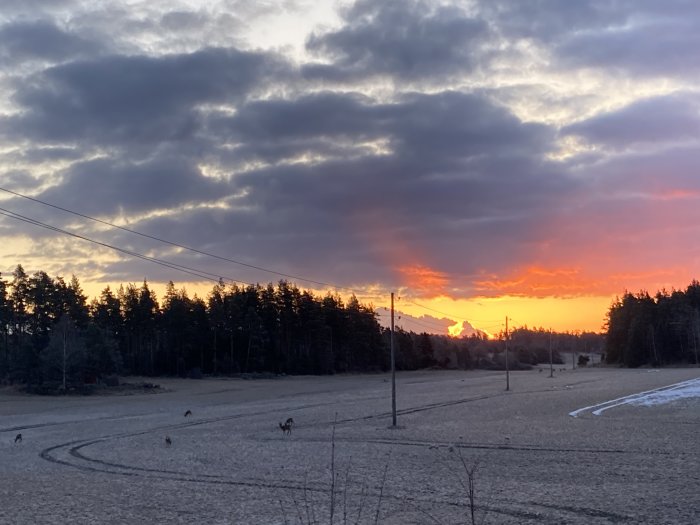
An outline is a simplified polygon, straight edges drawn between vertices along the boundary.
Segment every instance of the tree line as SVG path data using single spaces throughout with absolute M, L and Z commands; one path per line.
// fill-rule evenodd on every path
M 10 381 L 31 384 L 46 382 L 94 382 L 98 377 L 119 373 L 141 375 L 231 374 L 265 372 L 280 374 L 327 374 L 336 372 L 382 370 L 388 366 L 388 357 L 377 315 L 372 306 L 362 305 L 353 295 L 346 303 L 337 295 L 316 296 L 284 281 L 277 284 L 243 286 L 216 284 L 206 298 L 190 297 L 185 289 L 177 289 L 170 281 L 161 302 L 145 280 L 141 286 L 129 284 L 114 291 L 107 287 L 89 304 L 75 275 L 67 282 L 61 277 L 52 278 L 42 270 L 29 276 L 19 264 L 8 281 L 0 276 L 0 336 L 1 342 L 0 377 Z
M 513 370 L 530 368 L 537 365 L 549 364 L 551 358 L 553 364 L 564 364 L 562 353 L 568 353 L 575 357 L 602 353 L 604 348 L 604 338 L 602 334 L 591 332 L 556 332 L 542 328 L 530 328 L 523 326 L 514 329 L 506 334 L 503 330 L 491 339 L 479 332 L 458 338 L 434 335 L 405 333 L 399 330 L 396 334 L 401 352 L 397 354 L 397 366 L 407 365 L 407 369 L 430 367 L 446 368 L 504 370 L 506 347 L 508 348 L 509 367 Z
M 116 291 L 107 287 L 89 303 L 75 275 L 67 282 L 61 277 L 52 278 L 42 270 L 29 276 L 19 264 L 7 280 L 0 274 L 0 380 L 31 385 L 54 384 L 60 387 L 95 382 L 110 375 L 183 376 L 257 374 L 328 374 L 348 372 L 387 371 L 390 366 L 390 331 L 379 324 L 377 311 L 352 296 L 346 302 L 336 293 L 319 297 L 285 281 L 263 286 L 216 283 L 205 299 L 190 295 L 170 281 L 160 302 L 148 283 L 121 285 Z M 413 370 L 421 368 L 500 368 L 503 362 L 504 334 L 494 341 L 481 334 L 458 338 L 397 330 L 394 334 L 397 370 Z M 548 361 L 548 341 L 554 336 L 556 350 L 563 350 L 574 342 L 577 348 L 584 348 L 580 341 L 586 334 L 557 334 L 520 327 L 509 334 L 512 368 Z
M 628 292 L 613 302 L 607 314 L 606 355 L 606 362 L 629 367 L 636 367 L 644 365 L 660 366 L 675 364 L 687 364 L 700 365 L 700 282 L 693 280 L 685 290 L 659 291 L 652 297 L 645 290 L 635 294 Z

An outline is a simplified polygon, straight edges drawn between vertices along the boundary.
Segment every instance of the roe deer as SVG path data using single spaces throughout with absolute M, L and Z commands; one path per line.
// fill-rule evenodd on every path
M 172 445 L 172 441 L 170 437 L 168 436 L 166 436 L 165 439 L 166 446 L 168 446 Z
M 192 416 L 192 414 L 191 410 L 188 409 L 184 414 L 184 417 Z
M 17 434 L 14 440 L 14 443 L 21 443 L 22 441 L 22 434 L 20 433 L 18 434 Z
M 281 430 L 282 430 L 284 435 L 290 435 L 292 430 L 292 424 L 293 423 L 288 420 L 283 425 L 280 421 L 279 426 Z

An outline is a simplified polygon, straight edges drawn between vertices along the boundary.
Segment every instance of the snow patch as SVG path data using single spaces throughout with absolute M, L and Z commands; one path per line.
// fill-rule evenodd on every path
M 700 398 L 700 378 L 690 381 L 685 385 L 676 389 L 665 390 L 649 394 L 640 398 L 634 399 L 630 401 L 630 405 L 643 406 L 653 406 L 668 403 L 686 398 Z
M 653 406 L 671 402 L 686 398 L 700 397 L 700 377 L 690 380 L 618 398 L 594 405 L 589 406 L 578 409 L 569 413 L 570 417 L 576 417 L 580 414 L 589 411 L 594 415 L 598 416 L 608 409 L 627 404 L 635 406 Z

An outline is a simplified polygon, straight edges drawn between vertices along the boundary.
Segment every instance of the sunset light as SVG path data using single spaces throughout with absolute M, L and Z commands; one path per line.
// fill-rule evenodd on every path
M 700 407 L 700 0 L 0 0 L 0 480 L 0 524 L 73 524 L 400 525 L 699 524 L 698 438 Z
M 652 58 L 642 60 L 634 53 L 603 54 L 608 38 L 619 38 L 621 49 L 635 49 L 634 38 L 650 31 L 656 8 L 591 7 L 571 14 L 561 5 L 548 14 L 552 26 L 534 30 L 522 8 L 432 1 L 397 4 L 302 2 L 281 10 L 252 8 L 233 13 L 227 2 L 182 2 L 133 2 L 130 9 L 103 14 L 111 2 L 46 5 L 28 19 L 19 6 L 6 12 L 0 32 L 1 53 L 7 65 L 0 78 L 9 93 L 3 103 L 1 164 L 2 194 L 0 265 L 5 277 L 18 265 L 66 278 L 76 274 L 91 298 L 108 286 L 148 281 L 160 292 L 169 280 L 203 298 L 217 281 L 266 284 L 284 279 L 320 294 L 335 293 L 386 309 L 391 291 L 413 302 L 396 304 L 414 329 L 456 335 L 476 330 L 497 334 L 492 321 L 511 316 L 523 325 L 601 331 L 611 300 L 627 291 L 682 288 L 695 277 L 700 257 L 694 238 L 700 219 L 697 161 L 698 102 L 692 68 L 668 46 L 648 51 Z M 400 18 L 412 31 L 401 32 L 388 22 Z

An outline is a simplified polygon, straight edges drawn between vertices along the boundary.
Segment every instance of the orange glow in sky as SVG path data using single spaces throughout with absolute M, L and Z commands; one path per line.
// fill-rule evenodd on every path
M 420 293 L 429 294 L 438 294 L 443 291 L 448 282 L 448 275 L 420 264 L 400 266 L 398 270 L 403 277 L 406 285 L 410 288 L 414 289 Z
M 128 10 L 113 0 L 75 2 L 14 2 L 3 13 L 0 43 L 4 74 L 0 158 L 0 270 L 6 280 L 17 265 L 68 279 L 74 273 L 91 299 L 105 288 L 147 281 L 162 301 L 166 281 L 206 299 L 217 279 L 266 284 L 283 278 L 320 296 L 329 292 L 385 310 L 393 290 L 406 328 L 456 334 L 476 329 L 495 335 L 509 316 L 515 326 L 601 331 L 612 299 L 627 292 L 683 289 L 700 274 L 700 111 L 694 59 L 696 3 L 683 1 L 659 15 L 659 2 L 594 2 L 584 9 L 572 8 L 573 2 L 462 1 L 378 2 L 350 0 L 324 2 L 130 1 Z M 55 50 L 35 34 L 42 27 L 66 44 Z M 648 53 L 649 34 L 674 35 Z M 616 41 L 624 52 L 597 53 Z
M 505 295 L 494 297 L 480 297 L 468 299 L 455 299 L 445 296 L 426 298 L 401 297 L 398 293 L 395 305 L 397 315 L 407 314 L 420 320 L 427 315 L 436 318 L 451 318 L 452 325 L 445 324 L 446 330 L 440 331 L 434 322 L 413 325 L 406 320 L 405 328 L 414 331 L 429 331 L 434 328 L 435 333 L 443 333 L 455 336 L 461 335 L 463 321 L 467 321 L 473 328 L 484 332 L 491 336 L 496 335 L 504 329 L 506 314 L 510 319 L 509 323 L 511 327 L 521 326 L 550 328 L 556 331 L 571 331 L 575 330 L 601 332 L 603 328 L 606 313 L 615 295 L 578 296 L 565 298 L 549 297 L 538 298 L 525 296 Z M 175 283 L 177 289 L 185 287 L 190 297 L 197 295 L 205 300 L 212 287 L 212 283 Z M 375 293 L 369 293 L 365 296 L 357 296 L 361 302 L 373 304 L 377 308 L 389 308 L 389 294 L 382 296 Z M 91 297 L 98 296 L 107 283 L 89 283 L 82 283 L 85 292 Z M 163 298 L 165 287 L 163 283 L 149 282 L 149 287 L 156 292 L 159 300 Z M 110 287 L 115 294 L 120 283 L 111 283 Z M 324 295 L 326 291 L 316 290 L 317 295 Z M 143 283 L 134 283 L 138 288 Z

